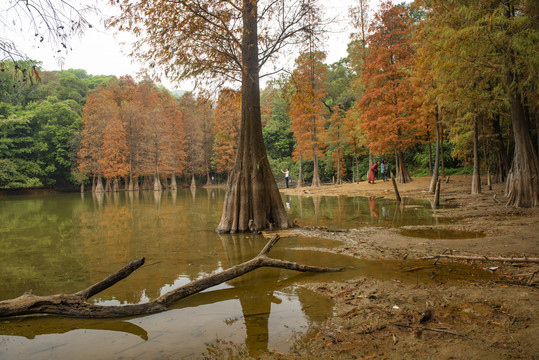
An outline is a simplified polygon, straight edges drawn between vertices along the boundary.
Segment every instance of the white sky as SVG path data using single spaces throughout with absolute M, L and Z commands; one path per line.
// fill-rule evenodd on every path
M 133 62 L 126 54 L 128 51 L 127 47 L 119 44 L 129 39 L 129 35 L 124 33 L 116 37 L 113 30 L 106 30 L 99 19 L 108 13 L 104 11 L 94 20 L 90 20 L 93 28 L 87 30 L 83 38 L 72 38 L 69 44 L 72 50 L 67 53 L 64 57 L 62 69 L 83 69 L 92 75 L 110 75 L 121 76 L 129 74 L 135 77 L 141 65 Z M 325 8 L 325 14 L 335 19 L 331 26 L 326 47 L 327 55 L 327 63 L 332 63 L 347 55 L 346 51 L 349 40 L 350 28 L 348 16 L 348 8 L 357 1 L 353 0 L 322 0 L 321 5 Z M 23 50 L 31 59 L 42 61 L 44 70 L 59 70 L 60 66 L 54 52 L 46 45 L 38 48 L 31 35 L 22 41 L 17 43 L 19 50 Z M 190 82 L 173 85 L 163 80 L 163 85 L 170 89 L 193 90 Z M 371 12 L 377 12 L 380 0 L 371 0 Z M 287 63 L 292 64 L 293 60 Z

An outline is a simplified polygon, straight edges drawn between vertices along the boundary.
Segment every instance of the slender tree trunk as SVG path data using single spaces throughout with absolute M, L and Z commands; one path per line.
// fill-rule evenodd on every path
M 435 118 L 435 122 L 436 140 L 435 153 L 434 168 L 432 169 L 430 186 L 429 187 L 429 193 L 435 193 L 436 187 L 438 180 L 439 165 L 440 143 L 440 138 L 439 119 L 438 108 L 436 108 Z
M 412 181 L 413 180 L 408 171 L 405 165 L 404 159 L 404 155 L 402 151 L 397 151 L 398 164 L 397 171 L 397 181 L 400 183 L 408 183 Z
M 428 148 L 429 146 L 429 174 L 432 178 L 433 173 L 433 169 L 432 154 L 432 145 L 429 141 Z M 438 138 L 436 141 L 438 142 Z M 438 144 L 435 145 L 438 146 Z M 438 136 L 437 134 L 436 136 Z
M 440 128 L 440 144 L 441 170 L 441 174 L 442 178 L 445 178 L 445 169 L 444 152 L 444 148 L 443 144 L 444 138 L 444 132 L 443 125 L 441 125 Z
M 473 127 L 473 172 L 472 181 L 471 194 L 480 194 L 481 192 L 480 164 L 479 148 L 478 139 L 478 123 L 476 118 L 474 118 Z
M 320 187 L 321 185 L 320 176 L 319 178 L 319 173 L 318 158 L 316 154 L 315 147 L 313 144 L 313 175 L 311 187 Z
M 297 187 L 299 188 L 303 187 L 303 183 L 302 178 L 303 180 L 302 171 L 302 157 L 303 156 L 299 155 L 299 171 L 297 183 Z
M 278 228 L 288 228 L 293 226 L 286 212 L 274 177 L 268 161 L 262 135 L 260 103 L 257 19 L 257 1 L 243 0 L 243 7 L 242 14 L 243 18 L 242 51 L 242 91 L 241 126 L 235 163 L 228 179 L 221 220 L 217 228 L 217 232 L 233 232 L 258 231 L 269 228 L 271 223 Z
M 495 142 L 496 160 L 496 170 L 493 179 L 493 183 L 501 183 L 505 181 L 510 167 L 508 158 L 506 154 L 505 145 L 504 147 L 505 142 L 503 137 L 501 123 L 501 117 L 499 116 L 492 121 L 492 128 L 495 133 L 496 138 Z

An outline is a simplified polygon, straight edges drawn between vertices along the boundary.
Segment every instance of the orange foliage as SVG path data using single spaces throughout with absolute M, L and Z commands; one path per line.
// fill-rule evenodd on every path
M 221 92 L 214 115 L 215 126 L 214 130 L 215 136 L 214 148 L 217 171 L 222 172 L 227 172 L 231 171 L 234 164 L 238 144 L 238 140 L 241 120 L 241 93 L 232 90 L 226 89 Z
M 368 146 L 375 153 L 385 153 L 391 150 L 396 149 L 401 152 L 412 146 L 425 131 L 425 126 L 420 119 L 413 115 L 416 107 L 414 94 L 416 90 L 410 80 L 410 76 L 413 59 L 413 54 L 410 42 L 410 32 L 409 17 L 404 6 L 393 6 L 390 1 L 382 4 L 380 12 L 376 14 L 370 30 L 372 34 L 368 37 L 369 49 L 363 74 L 363 80 L 366 90 L 362 99 L 359 103 L 361 112 L 362 128 L 366 131 L 369 142 Z
M 159 89 L 151 83 L 145 82 L 137 85 L 131 78 L 123 78 L 96 89 L 90 94 L 83 111 L 83 124 L 81 149 L 78 155 L 80 159 L 79 171 L 85 174 L 99 175 L 109 179 L 131 176 L 135 177 L 164 174 L 181 173 L 185 165 L 184 138 L 184 127 L 182 113 L 178 103 L 168 91 Z
M 290 113 L 292 126 L 292 130 L 296 138 L 297 143 L 293 156 L 296 161 L 301 155 L 303 160 L 307 160 L 323 156 L 324 141 L 324 136 L 325 130 L 324 126 L 325 120 L 324 116 L 327 112 L 323 102 L 327 95 L 324 85 L 328 71 L 322 62 L 325 58 L 324 52 L 307 52 L 300 55 L 296 61 L 296 69 L 293 74 L 293 79 L 295 88 L 291 98 L 291 106 Z

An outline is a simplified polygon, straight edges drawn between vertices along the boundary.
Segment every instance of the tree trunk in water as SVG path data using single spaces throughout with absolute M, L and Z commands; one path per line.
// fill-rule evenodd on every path
M 398 162 L 397 173 L 397 181 L 400 183 L 408 183 L 412 181 L 413 180 L 408 171 L 405 165 L 404 159 L 404 155 L 402 151 L 397 151 Z
M 175 172 L 173 172 L 171 176 L 170 189 L 173 190 L 177 190 L 177 185 Z
M 96 192 L 96 178 L 95 173 L 92 177 L 91 187 L 91 191 L 92 193 Z
M 112 187 L 113 192 L 119 192 L 120 190 L 119 186 L 119 182 L 117 178 L 115 178 L 113 182 L 113 189 Z
M 436 140 L 435 153 L 434 168 L 432 169 L 430 186 L 429 187 L 429 193 L 435 193 L 436 187 L 438 180 L 439 165 L 440 143 L 439 119 L 438 116 L 438 108 L 436 108 L 435 121 Z
M 525 118 L 519 90 L 513 87 L 514 74 L 508 69 L 507 82 L 511 87 L 509 91 L 509 97 L 511 108 L 512 125 L 515 143 L 515 147 L 513 161 L 508 176 L 506 184 L 506 195 L 508 199 L 507 206 L 528 207 L 536 207 L 539 201 L 539 177 L 538 158 L 532 141 L 527 122 Z
M 162 187 L 159 176 L 157 173 L 154 177 L 153 187 L 153 191 L 162 191 Z
M 110 178 L 106 178 L 105 191 L 106 192 L 110 192 L 112 191 L 111 186 L 111 182 Z
M 473 164 L 473 172 L 472 181 L 471 194 L 480 194 L 481 192 L 480 164 L 480 157 L 478 147 L 479 146 L 478 141 L 478 126 L 477 119 L 474 118 L 473 127 L 473 157 L 474 155 Z
M 102 179 L 101 175 L 98 175 L 96 187 L 95 192 L 98 193 L 104 193 L 104 187 L 103 189 Z
M 242 87 L 241 126 L 237 152 L 234 166 L 229 176 L 221 220 L 217 228 L 217 232 L 233 232 L 258 231 L 269 228 L 270 224 L 278 228 L 288 228 L 293 226 L 286 212 L 274 177 L 268 161 L 262 135 L 260 104 L 257 17 L 257 2 L 250 0 L 243 0 L 243 7 L 242 14 L 243 18 L 242 51 Z
M 135 177 L 134 180 L 130 181 L 133 183 L 134 182 L 133 186 L 133 190 L 135 191 L 139 191 L 140 190 L 139 181 L 138 177 Z
M 196 189 L 196 182 L 194 174 L 193 173 L 191 180 L 190 189 Z

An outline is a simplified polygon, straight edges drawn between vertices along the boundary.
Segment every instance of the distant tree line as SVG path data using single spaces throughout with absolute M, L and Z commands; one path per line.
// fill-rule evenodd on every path
M 365 0 L 351 10 L 357 30 L 348 48 L 348 56 L 328 66 L 317 39 L 309 39 L 296 60 L 293 71 L 268 83 L 261 93 L 263 136 L 272 171 L 277 178 L 282 178 L 281 169 L 289 168 L 298 185 L 362 180 L 374 160 L 386 159 L 400 182 L 411 181 L 411 175 L 447 175 L 458 171 L 473 173 L 472 192 L 481 192 L 481 174 L 494 183 L 523 177 L 506 189 L 514 204 L 526 206 L 522 193 L 528 185 L 530 204 L 536 204 L 538 140 L 537 53 L 531 40 L 537 35 L 537 5 L 531 1 L 512 1 L 504 4 L 488 0 L 484 5 L 474 2 L 437 2 L 417 1 L 409 5 L 394 5 L 387 1 L 371 19 Z M 148 81 L 89 75 L 83 70 L 39 72 L 40 81 L 32 84 L 17 76 L 17 71 L 4 71 L 18 63 L 6 62 L 1 64 L 0 83 L 0 188 L 63 186 L 85 183 L 102 190 L 175 187 L 177 179 L 209 183 L 211 178 L 225 180 L 234 162 L 240 123 L 240 98 L 236 90 L 224 89 L 215 98 L 188 93 L 178 97 Z

